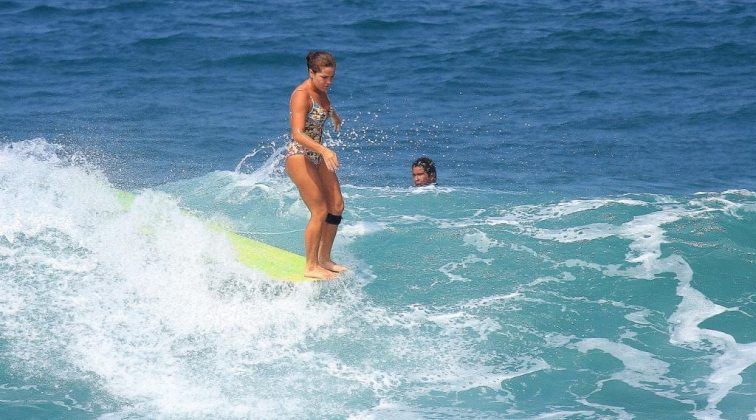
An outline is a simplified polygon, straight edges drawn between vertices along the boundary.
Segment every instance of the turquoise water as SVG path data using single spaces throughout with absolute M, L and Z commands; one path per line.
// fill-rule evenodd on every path
M 756 417 L 755 325 L 756 229 L 755 112 L 756 7 L 751 3 L 641 2 L 537 2 L 526 5 L 504 2 L 339 2 L 321 9 L 304 2 L 254 3 L 203 1 L 191 4 L 135 2 L 0 2 L 0 386 L 0 419 L 271 418 L 743 419 Z M 284 284 L 239 264 L 230 245 L 211 223 L 299 253 L 307 211 L 282 169 L 289 92 L 305 76 L 303 56 L 311 48 L 331 48 L 340 62 L 331 98 L 345 120 L 344 131 L 326 136 L 341 158 L 346 209 L 333 254 L 354 269 L 336 282 Z M 439 164 L 439 186 L 410 188 L 409 162 L 424 153 Z M 113 188 L 133 190 L 137 199 L 128 211 L 120 206 Z

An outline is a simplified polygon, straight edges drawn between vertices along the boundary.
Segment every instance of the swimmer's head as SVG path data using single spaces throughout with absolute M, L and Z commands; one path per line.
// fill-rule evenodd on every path
M 330 67 L 335 69 L 336 65 L 336 61 L 333 55 L 326 51 L 310 51 L 307 55 L 306 60 L 308 69 L 314 73 L 318 73 L 324 68 Z
M 437 183 L 436 182 L 436 170 L 434 162 L 429 158 L 424 156 L 415 160 L 412 164 L 412 177 L 414 186 L 423 186 Z

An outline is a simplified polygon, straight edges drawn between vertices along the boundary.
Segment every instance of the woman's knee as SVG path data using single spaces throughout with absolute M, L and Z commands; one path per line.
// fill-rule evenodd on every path
M 321 201 L 322 202 L 314 203 L 309 208 L 312 218 L 315 219 L 321 220 L 329 213 L 329 208 L 326 203 Z
M 328 205 L 328 213 L 336 215 L 341 215 L 343 212 L 345 207 L 343 198 L 339 196 L 339 197 L 333 200 Z

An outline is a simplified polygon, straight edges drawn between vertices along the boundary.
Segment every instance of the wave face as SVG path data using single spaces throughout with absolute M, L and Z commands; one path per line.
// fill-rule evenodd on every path
M 754 344 L 752 284 L 756 209 L 756 193 L 744 189 L 688 195 L 631 194 L 572 200 L 462 187 L 397 188 L 344 186 L 348 207 L 334 254 L 354 269 L 336 283 L 283 284 L 239 264 L 228 241 L 208 224 L 219 223 L 255 238 L 301 252 L 301 230 L 308 213 L 280 169 L 281 149 L 255 172 L 222 171 L 138 191 L 134 204 L 125 210 L 107 177 L 81 155 L 41 139 L 11 143 L 0 150 L 0 334 L 3 416 L 157 418 L 391 417 L 675 417 L 726 418 L 747 417 L 752 410 Z

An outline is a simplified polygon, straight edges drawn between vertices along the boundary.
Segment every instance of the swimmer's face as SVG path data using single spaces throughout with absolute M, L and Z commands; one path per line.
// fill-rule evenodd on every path
M 412 166 L 412 174 L 414 186 L 423 186 L 431 184 L 433 181 L 431 177 L 425 170 L 422 166 Z
M 314 72 L 313 70 L 309 70 L 310 78 L 314 87 L 319 91 L 324 92 L 328 91 L 332 83 L 335 76 L 335 67 L 324 67 L 318 72 Z

